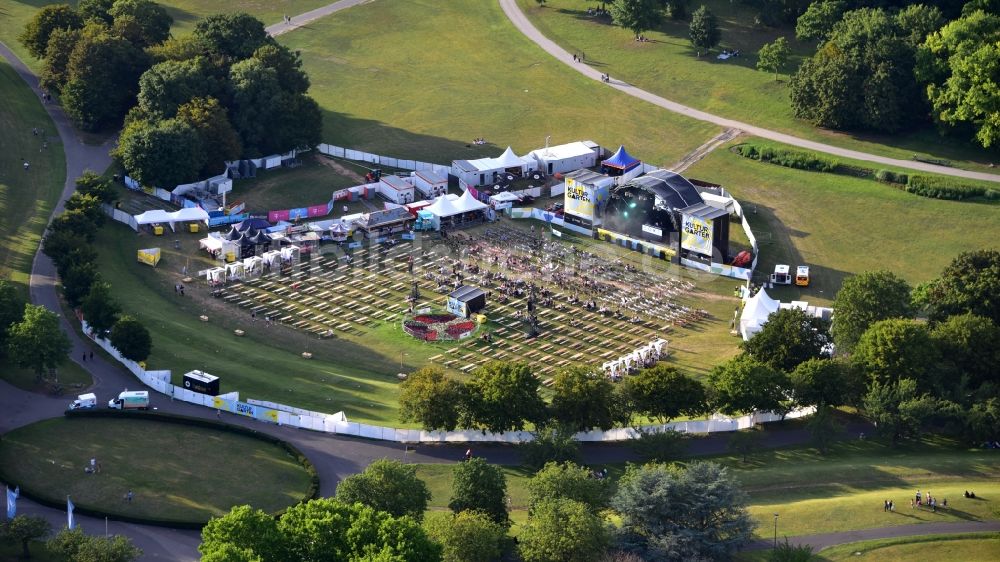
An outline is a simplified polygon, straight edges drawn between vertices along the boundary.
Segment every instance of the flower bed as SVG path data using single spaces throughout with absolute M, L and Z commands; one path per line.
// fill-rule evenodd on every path
M 403 330 L 413 337 L 427 341 L 450 340 L 460 340 L 471 336 L 477 327 L 475 322 L 449 314 L 420 314 L 403 321 Z

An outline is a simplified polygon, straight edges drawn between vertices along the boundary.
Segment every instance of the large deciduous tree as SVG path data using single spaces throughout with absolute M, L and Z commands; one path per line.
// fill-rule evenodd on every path
M 932 321 L 939 322 L 952 315 L 970 313 L 988 318 L 995 324 L 1000 326 L 1000 250 L 988 249 L 960 253 L 944 270 L 941 276 L 924 287 L 923 305 Z
M 267 33 L 262 22 L 245 13 L 215 14 L 196 23 L 193 34 L 205 47 L 212 54 L 234 60 L 247 59 L 260 47 L 273 41 Z
M 747 355 L 741 355 L 715 367 L 709 375 L 709 382 L 711 402 L 718 410 L 729 415 L 739 415 L 759 412 L 770 411 L 784 415 L 790 410 L 792 390 L 788 375 L 769 366 Z
M 81 35 L 81 31 L 77 29 L 56 29 L 51 34 L 45 54 L 39 79 L 41 87 L 56 92 L 60 92 L 65 84 L 70 78 L 68 69 L 71 55 Z
M 22 550 L 21 558 L 26 560 L 31 558 L 31 554 L 29 548 L 31 541 L 42 539 L 51 532 L 51 526 L 46 519 L 40 516 L 18 515 L 0 527 L 0 536 L 21 544 Z
M 635 376 L 627 378 L 624 382 L 624 390 L 635 412 L 658 420 L 662 423 L 667 423 L 671 420 L 681 416 L 691 416 L 703 413 L 706 409 L 706 393 L 702 383 L 682 373 L 675 367 L 660 363 L 652 367 L 642 370 Z
M 941 360 L 941 356 L 931 337 L 926 324 L 915 320 L 903 319 L 890 319 L 877 322 L 869 327 L 862 336 L 855 349 L 852 358 L 871 379 L 889 383 L 903 379 L 913 379 L 918 385 L 918 389 L 925 392 L 937 389 L 939 382 L 936 370 Z
M 796 403 L 808 406 L 837 406 L 857 404 L 864 390 L 865 384 L 860 372 L 849 362 L 837 359 L 810 359 L 798 365 L 789 375 Z
M 505 476 L 502 470 L 497 466 L 489 464 L 482 458 L 475 457 L 458 464 L 453 468 L 453 477 L 452 498 L 447 506 L 455 513 L 470 510 L 479 511 L 489 516 L 493 521 L 506 527 L 510 526 L 506 502 L 507 489 Z
M 22 320 L 26 302 L 24 298 L 10 281 L 6 279 L 0 279 L 0 356 L 5 355 L 9 329 L 16 323 Z
M 549 462 L 528 481 L 529 503 L 529 510 L 533 510 L 535 506 L 546 500 L 559 498 L 572 500 L 583 503 L 596 513 L 605 508 L 609 499 L 609 487 L 606 481 L 593 478 L 591 473 L 587 468 L 571 463 L 563 463 Z
M 122 308 L 113 297 L 110 284 L 98 281 L 92 284 L 88 293 L 81 303 L 81 310 L 87 322 L 96 333 L 102 335 L 113 327 Z
M 614 23 L 630 31 L 637 37 L 644 32 L 656 28 L 662 20 L 662 2 L 658 0 L 614 0 L 609 7 L 609 12 Z
M 83 20 L 77 12 L 68 4 L 56 4 L 43 7 L 28 22 L 18 38 L 32 56 L 36 58 L 41 58 L 45 56 L 50 37 L 55 30 L 66 29 L 78 29 L 83 27 Z
M 138 48 L 143 48 L 160 43 L 168 38 L 173 19 L 162 6 L 151 0 L 116 0 L 108 12 L 112 19 L 112 28 L 117 35 L 127 40 Z
M 917 52 L 916 77 L 925 86 L 933 117 L 943 126 L 968 130 L 983 147 L 994 147 L 1000 140 L 1000 81 L 1000 14 L 972 11 L 929 35 Z
M 1000 388 L 1000 328 L 986 317 L 966 313 L 953 316 L 933 327 L 931 335 L 944 360 L 954 365 L 958 373 L 966 376 L 969 390 L 975 390 L 988 382 Z
M 903 439 L 917 436 L 923 423 L 933 415 L 936 404 L 935 400 L 927 395 L 919 395 L 917 382 L 909 378 L 884 383 L 876 379 L 871 384 L 863 402 L 865 416 L 874 423 L 878 434 L 889 439 L 893 446 Z
M 539 382 L 525 363 L 494 361 L 477 368 L 468 383 L 468 392 L 466 417 L 467 425 L 495 432 L 524 429 L 526 423 L 540 422 L 544 417 L 545 405 L 538 393 Z
M 146 54 L 126 40 L 113 35 L 105 28 L 96 24 L 89 24 L 82 30 L 70 56 L 66 68 L 67 81 L 62 87 L 62 101 L 68 115 L 81 128 L 88 131 L 96 131 L 117 125 L 130 107 L 134 104 L 139 77 L 148 66 L 149 61 Z
M 721 38 L 721 35 L 715 15 L 706 6 L 702 5 L 693 13 L 689 27 L 689 37 L 692 44 L 695 48 L 699 58 L 702 50 L 708 51 L 717 46 Z
M 13 324 L 8 331 L 8 346 L 11 359 L 24 368 L 31 368 L 39 378 L 49 369 L 55 369 L 65 361 L 72 346 L 69 339 L 59 325 L 59 316 L 42 306 L 27 304 L 25 308 L 23 318 L 20 322 Z
M 190 102 L 195 97 L 221 97 L 225 89 L 224 76 L 218 75 L 218 69 L 205 58 L 200 56 L 192 59 L 179 61 L 169 60 L 157 63 L 140 76 L 136 107 L 130 115 L 130 120 L 139 119 L 167 119 L 175 116 L 180 106 Z
M 836 23 L 840 21 L 841 17 L 848 8 L 848 4 L 842 0 L 819 0 L 811 3 L 804 13 L 798 17 L 795 28 L 796 38 L 803 41 L 816 40 L 821 42 L 826 40 Z
M 914 78 L 914 48 L 908 41 L 908 34 L 901 29 L 897 20 L 884 10 L 863 8 L 846 13 L 834 27 L 826 41 L 812 58 L 801 65 L 791 82 L 792 107 L 796 116 L 806 119 L 819 126 L 841 129 L 865 129 L 886 132 L 894 132 L 912 125 L 925 105 Z
M 742 344 L 743 351 L 773 368 L 789 372 L 801 363 L 810 359 L 819 358 L 825 355 L 825 350 L 829 343 L 829 325 L 823 319 L 808 315 L 804 311 L 793 308 L 777 310 L 770 315 L 760 331 Z
M 494 562 L 500 559 L 507 541 L 506 528 L 490 519 L 487 515 L 476 511 L 463 511 L 456 514 L 441 512 L 429 514 L 424 525 L 430 537 L 443 547 L 442 562 Z
M 831 334 L 839 352 L 850 352 L 870 325 L 877 321 L 892 318 L 912 318 L 911 288 L 903 279 L 888 271 L 863 272 L 864 273 L 845 279 L 835 298 L 833 305 L 835 312 L 831 328 Z
M 762 45 L 758 53 L 757 69 L 762 71 L 773 72 L 777 81 L 779 72 L 784 68 L 788 61 L 790 50 L 787 41 L 784 37 L 780 37 L 773 42 Z
M 590 369 L 580 368 L 566 368 L 556 373 L 551 387 L 554 393 L 551 404 L 552 416 L 560 422 L 569 425 L 575 430 L 584 431 L 594 428 L 607 430 L 614 426 L 614 410 L 615 406 L 613 394 L 614 386 L 606 377 L 595 374 Z
M 176 186 L 196 180 L 206 161 L 205 151 L 198 131 L 187 122 L 175 118 L 156 122 L 133 121 L 123 130 L 114 154 L 135 179 L 144 185 L 171 189 Z
M 426 430 L 441 430 L 450 431 L 457 427 L 460 413 L 465 399 L 465 392 L 463 384 L 447 377 L 441 368 L 435 365 L 428 365 L 408 375 L 407 379 L 400 385 L 400 417 L 402 421 L 417 422 Z
M 526 523 L 520 528 L 518 549 L 523 562 L 596 562 L 604 553 L 610 542 L 610 535 L 604 521 L 584 503 L 564 498 L 550 498 L 535 504 Z
M 177 119 L 191 126 L 199 136 L 200 145 L 204 147 L 204 164 L 199 173 L 200 177 L 213 176 L 225 172 L 225 162 L 239 157 L 242 151 L 240 138 L 228 120 L 225 108 L 214 98 L 194 98 L 179 107 L 177 113 Z
M 624 546 L 639 553 L 648 559 L 671 561 L 702 560 L 717 560 L 729 558 L 741 547 L 749 542 L 755 525 L 746 508 L 747 498 L 725 468 L 713 463 L 693 462 L 686 466 L 648 465 L 630 468 L 622 478 L 610 505 L 621 517 L 619 537 Z
M 110 336 L 110 342 L 124 357 L 133 361 L 145 361 L 151 352 L 152 344 L 152 339 L 149 332 L 142 323 L 133 317 L 122 314 L 112 328 Z
M 357 502 L 398 517 L 409 515 L 418 521 L 422 520 L 431 496 L 426 484 L 416 476 L 416 465 L 406 465 L 398 461 L 387 459 L 381 459 L 373 462 L 360 473 L 347 477 L 338 484 L 336 492 L 336 499 L 348 504 Z
M 128 537 L 117 535 L 108 537 L 87 535 L 79 528 L 71 530 L 65 528 L 46 542 L 48 551 L 58 553 L 68 560 L 94 562 L 132 562 L 138 559 L 142 554 L 142 550 L 134 545 Z

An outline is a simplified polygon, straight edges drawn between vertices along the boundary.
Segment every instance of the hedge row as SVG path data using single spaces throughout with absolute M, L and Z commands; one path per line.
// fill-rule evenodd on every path
M 829 172 L 835 171 L 838 166 L 837 161 L 810 153 L 766 146 L 759 146 L 753 143 L 743 143 L 733 148 L 737 153 L 744 157 L 763 162 L 767 162 L 791 168 L 814 171 Z
M 841 164 L 833 160 L 807 152 L 758 145 L 754 143 L 743 143 L 733 147 L 733 151 L 742 156 L 751 159 L 797 169 L 825 172 L 870 179 L 889 184 L 913 194 L 925 197 L 949 200 L 961 200 L 973 198 L 984 198 L 990 200 L 1000 200 L 1000 190 L 964 183 L 957 178 L 918 175 L 914 175 L 882 169 L 876 170 L 858 166 Z
M 310 486 L 302 501 L 314 499 L 319 496 L 319 478 L 315 467 L 297 447 L 274 436 L 241 426 L 200 418 L 167 413 L 107 410 L 77 410 L 64 412 L 67 418 L 82 417 L 122 417 L 212 429 L 255 438 L 281 447 L 300 463 L 309 474 Z M 137 517 L 119 514 L 107 513 L 76 506 L 75 513 L 96 517 L 107 517 L 112 520 L 172 528 L 201 530 L 206 521 L 191 521 Z M 66 510 L 65 500 L 54 500 L 22 487 L 21 492 L 24 496 L 40 504 L 56 509 Z M 9 480 L 0 467 L 0 480 Z M 285 510 L 272 514 L 278 518 Z

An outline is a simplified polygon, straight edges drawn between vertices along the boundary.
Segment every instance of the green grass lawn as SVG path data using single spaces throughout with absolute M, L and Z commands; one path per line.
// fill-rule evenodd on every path
M 192 427 L 148 420 L 126 419 L 122 418 L 62 418 L 43 421 L 8 433 L 0 444 L 0 461 L 6 481 L 16 483 L 37 495 L 59 503 L 69 494 L 77 506 L 117 515 L 183 521 L 204 521 L 227 512 L 232 506 L 246 504 L 271 512 L 277 511 L 301 501 L 309 488 L 309 476 L 305 469 L 281 447 L 256 439 L 219 430 Z M 92 457 L 99 461 L 102 469 L 96 475 L 83 472 Z M 131 504 L 123 499 L 129 489 L 136 495 Z M 239 473 L 239 479 L 231 476 L 236 473 L 218 467 L 227 467 Z
M 344 160 L 336 160 L 314 153 L 310 153 L 302 156 L 302 165 L 293 169 L 278 169 L 266 171 L 257 171 L 257 178 L 234 180 L 233 191 L 227 195 L 229 201 L 241 200 L 246 202 L 248 211 L 263 212 L 323 204 L 329 202 L 333 193 L 337 190 L 362 184 L 364 175 L 368 170 Z M 352 212 L 365 212 L 368 208 L 358 202 L 353 202 L 348 205 Z M 339 204 L 332 216 L 339 216 L 343 213 Z M 332 168 L 331 164 L 349 170 L 350 174 L 345 174 L 338 168 Z M 381 201 L 374 201 L 375 205 L 381 209 Z
M 20 368 L 10 364 L 6 361 L 0 364 L 0 378 L 19 388 L 32 391 L 41 391 L 50 392 L 54 389 L 54 385 L 59 385 L 67 397 L 67 402 L 73 399 L 78 391 L 90 386 L 92 379 L 91 375 L 79 365 L 71 360 L 66 360 L 57 370 L 55 379 L 40 383 L 33 370 Z
M 707 459 L 727 466 L 749 496 L 751 514 L 758 523 L 759 536 L 769 537 L 774 513 L 779 513 L 779 535 L 793 536 L 928 522 L 1000 519 L 1000 468 L 996 451 L 966 449 L 942 440 L 934 440 L 893 450 L 873 441 L 855 441 L 838 444 L 826 457 L 809 448 L 774 450 L 754 455 L 745 463 L 737 456 L 725 455 Z M 433 496 L 429 506 L 433 510 L 446 509 L 451 495 L 452 467 L 447 465 L 418 465 L 418 474 L 429 486 Z M 504 467 L 514 519 L 526 517 L 528 497 L 527 484 L 533 472 L 523 467 Z M 909 509 L 909 499 L 918 488 L 940 499 L 949 499 L 949 506 L 934 513 L 927 509 Z M 609 477 L 615 482 L 624 469 L 623 465 L 608 465 Z M 893 498 L 897 512 L 888 515 L 882 511 L 882 501 Z M 965 499 L 962 492 L 967 489 L 977 492 L 978 500 Z
M 652 107 L 579 76 L 545 54 L 511 26 L 495 1 L 431 2 L 400 0 L 378 1 L 345 10 L 280 37 L 278 41 L 300 52 L 312 83 L 310 92 L 324 110 L 325 142 L 388 155 L 448 164 L 453 159 L 496 156 L 509 144 L 519 153 L 544 146 L 548 134 L 553 145 L 587 138 L 615 149 L 620 143 L 648 162 L 671 164 L 718 132 L 718 128 Z M 487 146 L 466 146 L 477 136 L 488 140 Z
M 871 180 L 791 169 L 741 158 L 722 147 L 686 171 L 688 176 L 720 183 L 740 201 L 758 238 L 761 252 L 757 280 L 772 272 L 775 264 L 810 265 L 812 284 L 809 288 L 783 287 L 768 293 L 782 301 L 805 300 L 817 304 L 830 302 L 846 276 L 868 270 L 884 269 L 892 271 L 915 284 L 937 277 L 945 266 L 962 251 L 995 246 L 1000 234 L 1000 207 L 996 203 L 948 201 L 920 197 Z
M 814 45 L 797 42 L 792 27 L 771 28 L 754 26 L 754 11 L 745 5 L 724 0 L 701 1 L 717 15 L 721 32 L 722 44 L 710 54 L 697 57 L 689 42 L 688 21 L 665 20 L 658 30 L 645 33 L 650 42 L 636 43 L 631 32 L 611 24 L 610 19 L 587 16 L 586 9 L 595 3 L 587 0 L 549 0 L 543 8 L 532 0 L 518 0 L 520 7 L 539 30 L 571 52 L 584 52 L 587 63 L 602 71 L 671 100 L 722 116 L 841 147 L 907 160 L 915 154 L 947 159 L 959 167 L 990 171 L 985 165 L 996 158 L 995 154 L 954 137 L 942 137 L 929 126 L 913 132 L 890 135 L 854 134 L 819 129 L 793 116 L 789 100 L 788 74 L 813 53 Z M 756 54 L 760 46 L 780 36 L 786 36 L 792 49 L 792 56 L 784 74 L 776 82 L 774 75 L 756 70 Z M 723 48 L 741 50 L 741 56 L 723 61 L 715 57 Z
M 967 562 L 992 562 L 1000 558 L 1000 533 L 971 533 L 950 535 L 932 535 L 865 541 L 840 545 L 822 550 L 818 553 L 819 559 L 832 561 L 851 560 L 863 562 L 908 562 L 916 559 L 937 560 L 949 560 Z
M 48 551 L 44 543 L 39 541 L 31 541 L 29 545 L 29 551 L 31 555 L 30 560 L 34 562 L 64 562 L 63 558 Z M 15 542 L 0 540 L 0 560 L 7 561 L 21 560 L 22 548 L 20 544 Z

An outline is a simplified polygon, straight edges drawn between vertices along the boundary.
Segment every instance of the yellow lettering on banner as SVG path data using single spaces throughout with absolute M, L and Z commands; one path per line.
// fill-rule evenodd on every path
M 268 410 L 265 412 L 265 416 L 272 421 L 272 422 L 277 423 L 278 419 L 278 411 L 274 410 Z
M 225 405 L 223 400 L 221 398 L 217 397 L 213 397 L 213 405 L 216 409 L 220 409 Z

